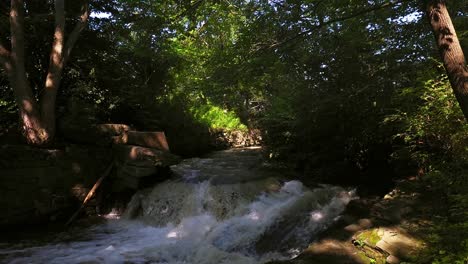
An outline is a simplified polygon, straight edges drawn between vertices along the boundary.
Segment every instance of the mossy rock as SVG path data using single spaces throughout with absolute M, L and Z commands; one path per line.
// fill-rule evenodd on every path
M 365 250 L 361 251 L 360 250 L 357 254 L 363 263 L 376 264 L 386 264 L 386 258 L 382 255 L 380 255 L 368 252 L 365 252 Z
M 365 243 L 367 245 L 373 247 L 375 247 L 377 243 L 378 242 L 382 239 L 381 238 L 378 233 L 378 230 L 376 229 L 368 229 L 370 230 L 366 230 L 360 233 L 356 236 L 356 241 L 361 241 Z

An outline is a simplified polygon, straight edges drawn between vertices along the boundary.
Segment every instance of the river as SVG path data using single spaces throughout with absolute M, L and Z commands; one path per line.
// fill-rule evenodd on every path
M 282 260 L 294 258 L 321 232 L 337 220 L 349 201 L 354 198 L 354 192 L 340 187 L 325 185 L 318 185 L 313 188 L 307 188 L 300 181 L 288 179 L 268 169 L 261 159 L 259 149 L 234 149 L 214 153 L 206 157 L 189 159 L 171 167 L 175 175 L 171 179 L 159 184 L 152 188 L 139 191 L 134 195 L 123 215 L 109 219 L 104 223 L 80 230 L 79 234 L 65 235 L 61 234 L 33 243 L 8 243 L 0 244 L 0 261 L 7 263 L 164 263 L 170 264 L 187 263 L 199 264 L 238 263 L 264 263 L 274 260 Z

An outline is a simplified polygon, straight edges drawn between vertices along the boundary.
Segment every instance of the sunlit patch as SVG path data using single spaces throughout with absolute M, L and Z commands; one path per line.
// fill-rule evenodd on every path
M 177 238 L 178 237 L 178 233 L 176 231 L 172 231 L 168 233 L 166 237 L 169 238 Z
M 45 86 L 48 88 L 52 88 L 53 86 L 53 81 L 52 76 L 49 75 L 48 77 L 47 75 L 46 84 Z
M 131 159 L 136 159 L 138 155 L 137 150 L 137 148 L 133 147 L 132 147 L 130 151 L 129 156 Z
M 324 218 L 324 216 L 322 212 L 319 211 L 315 211 L 311 213 L 311 220 L 316 221 L 316 222 L 319 221 Z

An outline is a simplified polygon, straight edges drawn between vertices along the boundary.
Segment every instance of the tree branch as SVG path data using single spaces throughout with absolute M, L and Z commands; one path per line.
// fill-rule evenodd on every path
M 80 18 L 73 30 L 70 34 L 65 45 L 64 50 L 63 62 L 63 66 L 65 66 L 70 56 L 72 50 L 79 36 L 82 31 L 86 26 L 90 15 L 89 4 L 87 0 L 82 0 L 84 1 L 82 6 Z
M 49 65 L 48 72 L 45 85 L 46 90 L 57 90 L 62 68 L 63 57 L 64 43 L 65 21 L 65 7 L 64 0 L 55 0 L 54 6 L 55 12 L 55 22 L 54 39 L 51 50 L 50 55 L 50 60 Z
M 11 0 L 10 20 L 11 42 L 11 59 L 15 66 L 19 70 L 24 71 L 24 8 L 23 10 L 24 0 Z
M 348 20 L 368 13 L 380 10 L 388 7 L 392 7 L 405 2 L 407 2 L 410 0 L 401 0 L 397 1 L 393 1 L 387 2 L 383 4 L 369 8 L 358 11 L 354 13 L 333 19 L 320 24 L 293 36 L 280 42 L 275 43 L 264 49 L 270 49 L 278 47 L 295 40 L 302 37 L 306 37 L 310 35 L 314 31 L 324 27 L 331 24 Z

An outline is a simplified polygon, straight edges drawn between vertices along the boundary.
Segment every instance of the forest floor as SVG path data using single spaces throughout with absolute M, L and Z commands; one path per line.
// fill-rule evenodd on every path
M 434 251 L 430 250 L 432 237 L 439 218 L 443 218 L 443 214 L 447 211 L 445 201 L 437 194 L 423 189 L 422 182 L 415 178 L 398 182 L 391 192 L 382 197 L 367 197 L 354 200 L 350 203 L 341 218 L 317 240 L 310 245 L 298 258 L 284 263 L 311 264 L 355 264 L 432 263 Z

